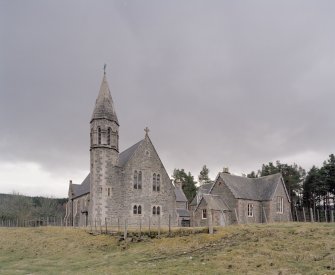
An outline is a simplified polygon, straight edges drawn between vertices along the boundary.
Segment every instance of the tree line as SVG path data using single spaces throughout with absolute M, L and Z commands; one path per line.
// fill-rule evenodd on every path
M 0 220 L 21 220 L 19 221 L 28 220 L 38 219 L 41 217 L 52 217 L 63 218 L 65 214 L 65 209 L 64 205 L 68 199 L 58 199 L 42 197 L 34 197 L 24 196 L 17 193 L 11 194 L 0 194 Z
M 292 203 L 292 206 L 303 206 L 314 209 L 319 208 L 327 209 L 334 208 L 335 202 L 335 158 L 334 154 L 330 154 L 328 159 L 324 161 L 320 168 L 314 166 L 307 172 L 302 167 L 297 164 L 292 164 L 282 163 L 279 161 L 263 164 L 259 170 L 251 172 L 244 176 L 251 178 L 256 178 L 270 175 L 278 173 L 282 174 L 284 182 Z M 198 182 L 196 182 L 193 175 L 183 169 L 175 169 L 172 178 L 176 180 L 177 179 L 181 181 L 183 190 L 190 203 L 196 194 L 197 190 L 201 185 L 214 182 L 209 177 L 209 170 L 205 164 L 198 175 Z

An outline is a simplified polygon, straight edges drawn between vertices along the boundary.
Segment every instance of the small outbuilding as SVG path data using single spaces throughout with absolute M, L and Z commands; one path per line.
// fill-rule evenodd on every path
M 233 224 L 262 223 L 272 222 L 291 221 L 291 216 L 290 199 L 283 179 L 280 173 L 268 176 L 257 178 L 250 178 L 233 175 L 226 173 L 219 173 L 216 179 L 208 192 L 202 195 L 192 214 L 192 226 L 205 226 L 209 225 L 218 226 L 223 226 Z

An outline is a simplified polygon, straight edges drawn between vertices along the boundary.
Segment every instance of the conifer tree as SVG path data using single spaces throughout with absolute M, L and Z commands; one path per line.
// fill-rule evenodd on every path
M 196 194 L 197 189 L 195 185 L 196 183 L 194 180 L 194 178 L 189 171 L 187 174 L 184 170 L 185 169 L 174 169 L 173 175 L 172 176 L 174 180 L 180 180 L 182 184 L 182 188 L 189 202 L 191 202 L 194 197 Z
M 209 170 L 206 166 L 205 164 L 202 168 L 198 177 L 199 183 L 201 185 L 212 182 L 210 178 L 209 177 Z

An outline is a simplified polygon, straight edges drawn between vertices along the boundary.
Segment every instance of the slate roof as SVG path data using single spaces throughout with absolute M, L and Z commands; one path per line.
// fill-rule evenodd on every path
M 176 201 L 179 202 L 186 202 L 188 201 L 183 191 L 180 187 L 175 187 L 174 191 L 176 196 Z
M 144 140 L 145 139 L 143 139 L 127 149 L 120 153 L 119 157 L 119 161 L 118 165 L 121 167 L 124 167 L 125 165 L 129 160 L 140 145 Z
M 210 209 L 217 210 L 229 210 L 229 208 L 220 195 L 206 194 L 205 195 L 204 193 L 203 198 L 206 202 Z
M 178 212 L 179 217 L 190 217 L 190 214 L 188 210 L 184 209 L 177 209 L 177 214 Z
M 271 200 L 274 193 L 278 184 L 281 184 L 282 177 L 280 173 L 275 174 L 258 178 L 250 178 L 232 175 L 225 173 L 220 173 L 219 176 L 224 182 L 236 198 L 262 201 L 265 200 Z
M 79 197 L 86 194 L 90 192 L 90 174 L 88 174 L 88 175 L 80 185 L 78 184 L 72 184 L 73 198 Z
M 104 74 L 103 78 L 98 96 L 96 100 L 95 108 L 94 109 L 91 120 L 104 118 L 109 120 L 114 121 L 119 125 L 117 116 L 115 110 L 113 101 L 111 96 L 110 91 L 106 77 Z
M 205 184 L 204 184 L 200 186 L 197 192 L 201 192 L 203 194 L 208 194 L 210 191 L 213 184 L 213 182 Z M 192 206 L 198 205 L 197 204 L 197 194 L 196 194 L 194 198 L 192 200 L 190 204 Z

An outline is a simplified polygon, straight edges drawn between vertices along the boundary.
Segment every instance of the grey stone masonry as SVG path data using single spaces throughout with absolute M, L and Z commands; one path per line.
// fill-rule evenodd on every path
M 192 223 L 197 226 L 204 226 L 206 222 L 202 215 L 203 211 L 211 212 L 211 222 L 214 226 L 238 223 L 242 224 L 255 223 L 278 222 L 291 221 L 290 200 L 281 174 L 277 174 L 253 179 L 249 178 L 236 176 L 225 173 L 219 173 L 208 194 L 203 195 L 204 197 L 195 207 L 191 216 L 193 218 Z M 221 202 L 225 203 L 220 206 Z
M 67 206 L 66 220 L 76 226 L 95 225 L 105 224 L 105 221 L 114 225 L 118 222 L 123 225 L 126 220 L 129 226 L 144 226 L 153 225 L 169 226 L 169 221 L 172 226 L 178 226 L 178 221 L 176 195 L 180 198 L 185 198 L 183 191 L 175 189 L 149 137 L 147 127 L 144 139 L 119 154 L 119 124 L 107 81 L 104 75 L 90 123 L 90 173 L 81 185 L 70 184 L 69 191 L 69 199 Z M 187 201 L 178 201 L 178 206 L 186 211 Z

